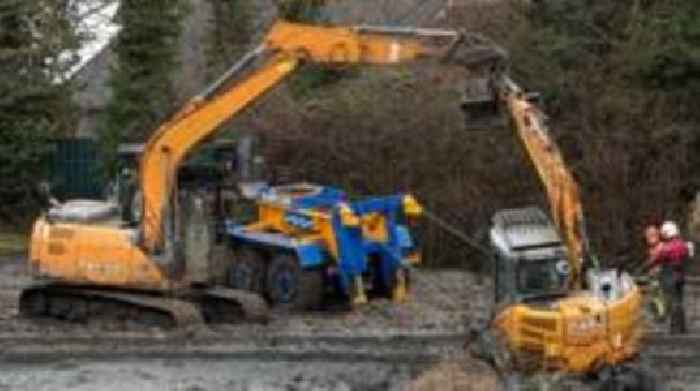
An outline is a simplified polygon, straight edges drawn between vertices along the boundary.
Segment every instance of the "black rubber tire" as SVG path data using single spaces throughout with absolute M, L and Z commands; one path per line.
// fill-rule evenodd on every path
M 323 280 L 321 272 L 317 270 L 302 270 L 297 260 L 294 256 L 287 254 L 278 254 L 271 261 L 267 269 L 266 282 L 266 294 L 276 311 L 289 312 L 300 311 L 317 308 L 321 303 L 323 291 Z
M 39 291 L 27 291 L 22 293 L 20 300 L 20 312 L 23 316 L 30 317 L 35 317 L 46 316 L 48 309 L 48 299 L 44 293 Z
M 252 248 L 244 247 L 234 251 L 233 256 L 233 261 L 227 272 L 227 283 L 231 288 L 245 290 L 257 293 L 263 293 L 265 278 L 265 274 L 267 266 L 267 259 L 261 252 Z

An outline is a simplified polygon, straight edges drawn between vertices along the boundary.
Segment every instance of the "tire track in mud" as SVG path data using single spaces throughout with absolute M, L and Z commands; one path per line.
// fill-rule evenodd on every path
M 694 333 L 682 335 L 672 335 L 661 333 L 654 333 L 649 335 L 643 345 L 644 351 L 644 357 L 656 365 L 667 367 L 682 368 L 700 368 L 700 333 Z
M 322 335 L 318 336 L 282 335 L 260 337 L 244 336 L 189 336 L 185 334 L 157 337 L 129 335 L 53 337 L 29 334 L 23 336 L 0 334 L 0 362 L 11 363 L 44 362 L 73 359 L 84 360 L 175 359 L 209 359 L 216 360 L 229 359 L 251 361 L 329 362 L 348 363 L 365 362 L 415 364 L 428 364 L 467 356 L 464 346 L 466 334 L 441 334 L 369 336 Z M 700 367 L 700 333 L 682 336 L 650 335 L 644 345 L 645 356 L 657 365 L 678 367 Z
M 52 330 L 39 325 L 38 328 L 22 329 L 27 324 L 17 320 L 14 307 L 14 297 L 30 283 L 13 269 L 13 280 L 0 284 L 0 292 L 7 311 L 0 315 L 1 325 L 19 329 L 11 332 L 0 332 L 0 362 L 37 362 L 75 359 L 124 360 L 138 358 L 152 359 L 167 358 L 233 359 L 250 361 L 349 362 L 362 362 L 424 364 L 467 355 L 463 348 L 467 337 L 456 328 L 444 333 L 391 334 L 384 330 L 376 335 L 354 335 L 350 333 L 337 335 L 295 335 L 270 333 L 263 328 L 235 328 L 209 332 L 200 330 L 173 333 L 153 332 L 124 332 L 104 331 L 78 327 L 74 330 L 67 326 Z M 472 314 L 479 307 L 466 292 L 452 295 L 452 289 L 473 283 L 469 275 L 459 276 L 448 271 L 444 272 L 422 271 L 416 275 L 416 291 L 423 306 L 437 306 L 443 312 Z M 652 332 L 643 346 L 646 356 L 659 365 L 689 368 L 700 367 L 700 334 L 675 337 Z M 688 279 L 688 303 L 693 307 L 700 307 L 700 278 L 693 276 Z M 300 319 L 342 320 L 346 313 L 305 313 Z M 280 323 L 274 327 L 284 328 L 284 324 Z M 350 327 L 353 332 L 359 331 Z
M 260 338 L 228 337 L 210 337 L 188 338 L 184 335 L 162 338 L 136 337 L 107 337 L 85 338 L 78 337 L 56 338 L 26 335 L 22 337 L 0 335 L 0 363 L 41 363 L 65 360 L 88 360 L 111 361 L 142 359 L 188 359 L 278 362 L 378 363 L 420 365 L 437 363 L 446 359 L 462 356 L 464 336 L 457 334 L 422 336 L 400 335 L 380 338 L 369 336 L 352 337 L 340 336 L 280 336 Z

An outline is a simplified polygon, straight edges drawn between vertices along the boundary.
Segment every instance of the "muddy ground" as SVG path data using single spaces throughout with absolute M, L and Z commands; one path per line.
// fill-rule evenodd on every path
M 352 347 L 357 354 L 355 358 L 333 356 L 333 346 L 290 344 L 270 350 L 267 356 L 219 356 L 206 354 L 226 349 L 210 344 L 201 355 L 170 357 L 167 352 L 146 357 L 109 354 L 119 346 L 101 345 L 98 352 L 81 351 L 68 357 L 58 353 L 39 360 L 30 354 L 24 361 L 21 354 L 13 360 L 0 363 L 0 390 L 272 390 L 487 390 L 495 388 L 493 375 L 485 365 L 466 356 L 458 342 L 448 349 L 399 341 L 375 346 L 359 343 Z M 269 325 L 239 325 L 208 327 L 192 331 L 184 338 L 194 341 L 210 338 L 236 341 L 242 350 L 261 348 L 258 343 L 271 335 L 308 337 L 328 336 L 355 339 L 404 335 L 415 336 L 466 333 L 474 318 L 485 316 L 488 306 L 487 285 L 479 285 L 474 275 L 461 271 L 433 271 L 419 270 L 413 276 L 413 299 L 405 304 L 397 305 L 382 299 L 376 300 L 354 312 L 340 310 L 275 317 Z M 96 329 L 90 326 L 49 321 L 39 323 L 18 317 L 16 303 L 19 290 L 31 281 L 23 274 L 22 256 L 0 259 L 0 338 L 24 338 L 30 346 L 32 336 L 59 340 L 104 337 L 119 341 L 124 337 L 169 340 L 170 334 L 160 330 L 128 331 Z M 658 368 L 672 390 L 700 390 L 700 368 Z M 326 349 L 332 354 L 309 354 L 302 360 L 295 359 L 294 349 L 304 349 L 309 352 Z M 438 362 L 417 359 L 421 354 L 442 357 Z M 19 342 L 9 345 L 0 343 L 0 349 L 18 349 Z M 692 316 L 695 328 L 699 311 L 693 310 Z M 584 389 L 578 385 L 561 389 Z M 281 351 L 288 355 L 274 356 Z M 56 348 L 65 349 L 68 344 Z
M 357 311 L 349 311 L 340 307 L 324 312 L 313 312 L 291 315 L 273 314 L 272 322 L 265 326 L 247 325 L 215 326 L 201 332 L 240 334 L 274 333 L 307 335 L 311 334 L 360 335 L 388 335 L 400 333 L 464 333 L 469 327 L 477 312 L 482 318 L 488 314 L 488 297 L 482 293 L 486 290 L 471 273 L 454 270 L 438 271 L 418 271 L 412 275 L 412 299 L 402 304 L 395 304 L 385 298 L 374 299 Z M 16 303 L 20 290 L 32 282 L 24 272 L 21 256 L 0 258 L 0 333 L 14 332 L 18 333 L 33 332 L 65 334 L 105 333 L 104 329 L 92 330 L 81 325 L 52 322 L 39 323 L 18 317 Z
M 435 364 L 428 362 L 393 362 L 389 359 L 361 362 L 364 353 L 373 351 L 381 357 L 380 347 L 363 346 L 357 348 L 360 359 L 341 362 L 315 357 L 303 362 L 268 357 L 259 360 L 254 357 L 240 358 L 170 358 L 159 355 L 155 358 L 106 357 L 103 353 L 99 359 L 75 357 L 63 360 L 60 354 L 39 362 L 23 361 L 0 364 L 0 390 L 218 390 L 406 390 Z M 208 327 L 191 331 L 187 338 L 218 338 L 230 336 L 245 349 L 255 347 L 257 338 L 273 335 L 296 336 L 369 337 L 399 335 L 448 334 L 465 333 L 476 311 L 484 312 L 486 307 L 481 294 L 483 290 L 469 273 L 447 271 L 415 273 L 413 277 L 413 300 L 399 306 L 384 299 L 377 299 L 355 312 L 338 309 L 325 313 L 316 312 L 291 315 L 274 315 L 271 323 L 265 326 L 246 324 Z M 25 337 L 30 336 L 53 337 L 57 340 L 102 337 L 139 337 L 170 338 L 171 334 L 157 329 L 140 331 L 106 330 L 91 326 L 50 321 L 35 322 L 19 317 L 16 304 L 20 289 L 31 282 L 23 271 L 22 256 L 0 259 L 0 337 Z M 432 349 L 416 346 L 399 349 L 387 349 L 388 354 L 413 357 Z M 249 343 L 238 342 L 248 337 Z M 461 351 L 460 342 L 454 351 Z M 104 346 L 107 351 L 116 347 Z M 315 347 L 301 347 L 311 350 Z
M 410 383 L 412 367 L 394 365 L 319 363 L 272 363 L 229 361 L 207 361 L 157 360 L 141 361 L 135 360 L 127 362 L 63 362 L 39 367 L 33 366 L 15 366 L 5 367 L 0 378 L 0 390 L 24 390 L 28 391 L 57 390 L 91 391 L 96 390 L 114 391 L 133 390 L 180 390 L 184 391 L 217 390 L 247 391 L 252 390 L 318 390 L 339 391 L 362 390 L 403 390 Z

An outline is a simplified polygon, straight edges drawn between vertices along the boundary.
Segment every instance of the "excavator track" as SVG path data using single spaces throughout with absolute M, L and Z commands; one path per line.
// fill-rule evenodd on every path
M 269 319 L 269 307 L 265 300 L 257 294 L 241 290 L 232 289 L 217 287 L 202 292 L 202 296 L 200 302 L 204 319 L 209 323 L 234 323 L 242 321 L 254 323 L 266 323 Z
M 53 285 L 44 285 L 23 290 L 19 300 L 20 314 L 30 318 L 52 318 L 72 322 L 89 323 L 107 328 L 117 328 L 122 329 L 158 327 L 164 329 L 186 328 L 201 325 L 205 323 L 235 323 L 246 322 L 263 323 L 267 322 L 269 313 L 267 303 L 258 295 L 244 291 L 222 288 L 192 290 L 181 296 L 170 296 L 156 292 L 126 292 L 122 290 L 113 290 Z
M 67 321 L 96 324 L 109 328 L 147 328 L 156 327 L 166 329 L 185 328 L 204 324 L 200 309 L 195 303 L 175 297 L 143 292 L 133 293 L 119 291 L 50 285 L 45 285 L 27 289 L 22 292 L 19 301 L 20 314 L 32 318 L 53 318 Z

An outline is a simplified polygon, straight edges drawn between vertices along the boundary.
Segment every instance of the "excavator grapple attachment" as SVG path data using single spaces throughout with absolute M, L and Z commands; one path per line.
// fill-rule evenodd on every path
M 497 102 L 492 96 L 485 95 L 473 97 L 465 97 L 461 104 L 461 108 L 465 117 L 465 126 L 466 130 L 487 130 L 503 128 L 507 125 L 506 117 L 500 113 Z

